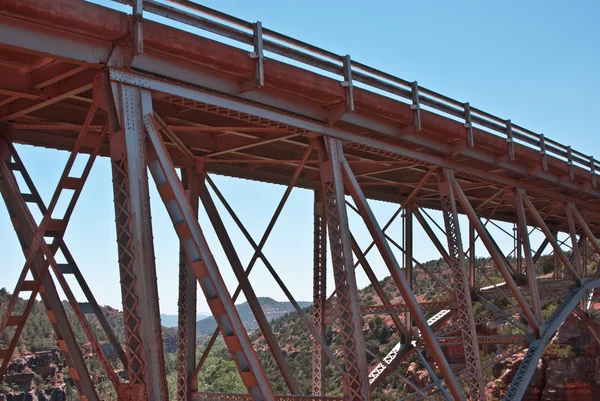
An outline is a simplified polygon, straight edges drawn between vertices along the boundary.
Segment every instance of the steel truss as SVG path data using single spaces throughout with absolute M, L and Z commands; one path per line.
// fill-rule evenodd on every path
M 326 58 L 334 57 L 337 66 L 321 61 L 319 66 L 343 76 L 341 93 L 325 102 L 291 101 L 274 97 L 264 54 L 265 49 L 293 58 L 306 57 L 266 38 L 308 46 L 262 28 L 261 23 L 232 22 L 253 33 L 246 34 L 157 2 L 135 0 L 129 36 L 113 44 L 97 43 L 89 50 L 83 36 L 62 36 L 56 58 L 68 59 L 85 47 L 83 65 L 70 66 L 67 61 L 37 60 L 27 68 L 31 83 L 23 88 L 0 80 L 0 189 L 25 257 L 23 270 L 0 322 L 0 334 L 11 333 L 8 347 L 0 350 L 0 377 L 5 374 L 34 301 L 39 294 L 81 399 L 95 401 L 99 398 L 59 296 L 58 281 L 120 400 L 167 400 L 147 171 L 151 174 L 180 242 L 177 368 L 177 400 L 282 401 L 369 401 L 389 376 L 396 375 L 423 399 L 437 392 L 449 400 L 485 400 L 484 369 L 525 348 L 529 349 L 504 399 L 520 400 L 548 341 L 578 304 L 586 314 L 600 279 L 588 266 L 589 249 L 600 255 L 596 232 L 599 226 L 595 160 L 533 134 L 540 161 L 518 160 L 525 152 L 512 139 L 526 142 L 524 129 L 422 88 L 417 84 L 391 79 L 399 88 L 378 79 L 390 77 L 351 60 L 307 47 Z M 109 156 L 111 161 L 120 281 L 126 341 L 121 346 L 63 239 L 65 231 L 96 156 Z M 252 46 L 251 77 L 232 83 L 207 71 L 191 75 L 186 64 L 167 60 L 178 68 L 160 71 L 161 56 L 144 50 L 143 11 L 164 15 L 242 40 Z M 298 186 L 314 190 L 313 243 L 313 312 L 302 310 L 263 250 L 292 190 Z M 311 338 L 310 395 L 303 394 L 253 289 L 250 272 L 260 260 L 294 307 Z M 212 172 L 288 185 L 261 239 L 255 240 L 211 179 Z M 19 142 L 47 145 L 71 151 L 55 192 L 46 206 L 13 145 Z M 219 335 L 223 337 L 248 394 L 218 394 L 198 391 L 198 374 Z M 242 291 L 290 394 L 274 394 L 269 379 L 233 304 Z M 352 81 L 387 90 L 410 101 L 409 122 L 360 114 L 367 97 Z M 373 315 L 389 315 L 396 330 L 396 345 L 383 358 L 365 347 L 363 330 L 365 319 Z M 413 223 L 418 222 L 453 273 L 449 284 L 414 258 Z M 195 317 L 198 285 L 204 295 L 218 326 L 196 365 Z M 434 124 L 424 105 L 464 119 L 459 140 L 436 143 L 428 138 Z M 248 265 L 243 267 L 209 187 L 255 251 Z M 506 135 L 506 154 L 497 155 L 476 147 L 481 134 L 475 123 Z M 128 374 L 121 381 L 87 319 L 93 313 Z M 403 301 L 394 303 L 380 281 L 368 253 L 375 247 Z M 212 250 L 221 246 L 239 284 L 233 295 L 228 292 Z M 377 294 L 376 305 L 360 306 L 355 269 L 362 268 Z M 367 197 L 399 202 L 399 208 L 385 225 L 379 225 Z M 443 300 L 419 301 L 413 285 L 417 272 L 433 282 Z M 373 242 L 363 250 L 354 236 L 347 210 L 358 212 Z M 415 361 L 430 374 L 434 384 L 421 389 L 406 377 L 407 363 Z M 518 328 L 520 335 L 480 335 L 477 330 L 489 320 Z M 549 246 L 555 261 L 553 278 L 539 277 L 534 266 Z M 483 246 L 493 258 L 493 273 L 504 282 L 493 284 L 486 268 L 476 264 L 476 246 Z M 343 397 L 329 397 L 326 392 L 328 362 L 341 377 Z M 489 222 L 511 237 L 515 245 L 510 252 L 502 251 L 488 229 Z M 327 324 L 335 325 L 341 339 L 342 362 L 326 343 Z M 449 347 L 463 347 L 466 368 L 457 372 L 445 355 Z M 197 217 L 202 206 L 219 243 L 209 245 Z M 72 192 L 64 217 L 53 217 L 58 200 L 67 190 Z M 78 303 L 65 279 L 72 274 L 88 300 Z M 90 156 L 81 175 L 70 175 L 75 158 L 86 153 Z M 66 104 L 74 113 L 58 123 L 47 116 Z M 483 162 L 526 177 L 527 181 L 479 167 Z M 559 309 L 544 323 L 541 309 L 550 302 L 560 302 Z M 402 220 L 401 241 L 387 230 L 399 215 Z M 532 230 L 540 230 L 545 238 L 536 250 L 531 242 Z M 14 310 L 19 295 L 30 292 L 23 312 Z M 327 295 L 327 263 L 331 264 L 334 292 Z M 35 205 L 43 215 L 40 224 L 36 223 L 28 206 Z M 443 223 L 429 217 L 428 208 L 441 209 Z M 477 168 L 450 156 L 459 155 L 477 161 Z M 214 16 L 214 11 L 180 0 L 184 4 Z M 496 350 L 484 359 L 480 352 L 483 344 Z M 565 170 L 546 150 L 567 160 Z M 459 214 L 467 215 L 469 225 L 459 226 Z M 7 24 L 2 28 L 22 32 L 24 27 Z M 22 46 L 40 48 L 17 35 Z M 468 233 L 468 252 L 462 248 L 465 229 Z M 513 229 L 504 229 L 497 221 L 513 223 Z M 558 241 L 558 232 L 568 233 L 568 240 Z M 541 187 L 538 182 L 553 182 L 554 188 Z M 19 173 L 27 188 L 18 187 Z M 56 263 L 61 253 L 67 263 Z
M 300 396 L 298 387 L 247 278 L 255 262 L 261 258 L 293 302 L 298 305 L 261 251 L 290 193 L 317 147 L 322 188 L 315 192 L 314 217 L 314 301 L 312 321 L 297 307 L 313 338 L 312 361 L 312 391 L 314 399 L 325 399 L 325 361 L 329 359 L 343 376 L 345 400 L 367 400 L 384 378 L 395 373 L 414 352 L 424 347 L 444 378 L 436 386 L 454 399 L 465 399 L 458 381 L 467 379 L 471 399 L 484 399 L 485 392 L 479 346 L 489 343 L 501 348 L 513 344 L 527 344 L 529 330 L 536 337 L 517 378 L 507 394 L 508 400 L 522 394 L 536 359 L 556 328 L 582 296 L 599 282 L 588 279 L 579 253 L 570 261 L 532 201 L 523 190 L 517 188 L 500 202 L 514 201 L 518 219 L 516 240 L 526 268 L 511 267 L 478 217 L 452 171 L 430 169 L 382 231 L 376 221 L 339 140 L 324 135 L 311 142 L 297 166 L 296 172 L 260 243 L 255 243 L 205 171 L 203 162 L 183 171 L 179 180 L 161 133 L 173 140 L 171 128 L 154 112 L 150 90 L 99 75 L 96 81 L 96 100 L 80 133 L 80 143 L 92 144 L 90 160 L 81 179 L 70 177 L 68 172 L 80 148 L 75 146 L 58 189 L 70 188 L 77 191 L 63 221 L 45 217 L 39 228 L 31 222 L 31 245 L 25 245 L 26 267 L 18 288 L 42 295 L 52 320 L 62 313 L 51 292 L 49 267 L 62 285 L 66 285 L 61 275 L 73 272 L 86 292 L 91 306 L 128 369 L 128 382 L 120 382 L 90 328 L 87 332 L 97 354 L 122 399 L 165 397 L 164 365 L 159 362 L 162 349 L 156 302 L 141 303 L 139 299 L 157 299 L 152 247 L 145 170 L 148 165 L 182 244 L 180 270 L 177 396 L 179 400 L 204 399 L 209 395 L 197 392 L 196 378 L 209 349 L 195 367 L 194 319 L 196 282 L 201 285 L 248 391 L 248 399 L 265 400 L 285 399 L 273 393 L 232 303 L 243 290 L 291 393 Z M 62 239 L 67 222 L 106 131 L 110 136 L 121 281 L 126 333 L 125 353 L 120 347 Z M 402 272 L 388 244 L 396 246 L 404 254 L 403 266 L 427 269 L 413 258 L 410 242 L 412 226 L 405 217 L 414 214 L 454 272 L 453 301 L 417 302 L 411 289 L 411 269 Z M 11 172 L 20 172 L 31 182 L 11 143 L 4 141 L 2 193 L 19 234 L 32 218 L 27 212 L 26 202 L 36 203 L 44 215 L 51 216 L 55 198 L 47 210 L 32 184 L 28 194 L 21 194 Z M 460 209 L 470 218 L 470 254 L 478 237 L 491 253 L 506 283 L 479 289 L 482 298 L 471 298 L 471 290 L 478 290 L 474 277 L 478 269 L 464 257 L 457 216 Z M 386 358 L 379 359 L 370 373 L 366 362 L 361 315 L 390 313 L 402 339 Z M 566 279 L 542 280 L 535 277 L 533 251 L 529 242 L 528 222 L 535 221 L 546 236 L 543 245 L 550 244 L 574 281 Z M 199 199 L 241 285 L 232 297 L 228 295 L 196 218 Z M 325 291 L 326 242 L 330 242 L 336 287 L 334 315 L 341 330 L 345 360 L 343 368 L 324 344 L 329 299 Z M 437 175 L 448 247 L 448 252 L 419 212 L 418 193 Z M 244 270 L 205 183 L 210 184 L 256 251 L 250 265 Z M 510 320 L 515 310 L 529 320 L 522 336 L 477 336 L 476 327 L 491 318 Z M 373 245 L 379 250 L 405 302 L 401 304 L 391 304 L 366 258 Z M 65 340 L 63 349 L 81 395 L 89 400 L 97 397 L 73 340 Z M 350 195 L 374 240 L 363 252 L 349 230 L 344 196 Z M 359 307 L 354 270 L 360 263 L 380 297 L 381 305 Z M 571 238 L 578 234 L 592 241 L 592 249 L 600 251 L 594 235 L 573 203 L 564 203 Z M 447 363 L 443 348 L 462 345 L 468 367 L 457 376 Z M 101 132 L 84 141 L 98 104 L 110 120 Z M 404 218 L 404 247 L 384 232 L 399 214 Z M 541 308 L 547 303 L 559 300 L 565 305 L 547 323 L 541 322 Z M 28 310 L 20 316 L 4 315 L 1 328 L 15 326 L 22 329 Z M 491 298 L 515 299 L 514 310 L 493 309 Z M 489 313 L 475 317 L 471 305 L 477 299 L 490 309 Z M 66 255 L 69 265 L 57 265 L 52 256 L 59 249 Z M 55 327 L 59 339 L 70 336 L 68 322 Z M 50 232 L 56 237 L 50 246 L 40 238 Z M 34 281 L 25 280 L 29 266 L 34 267 Z M 516 285 L 517 275 L 525 275 L 528 285 Z M 3 352 L 5 371 L 12 348 Z M 425 311 L 438 312 L 432 319 L 425 319 Z M 212 395 L 214 399 L 235 399 L 230 396 Z M 80 313 L 80 322 L 86 327 L 86 319 Z M 426 271 L 433 281 L 438 280 L 430 271 Z M 73 298 L 75 308 L 82 308 Z

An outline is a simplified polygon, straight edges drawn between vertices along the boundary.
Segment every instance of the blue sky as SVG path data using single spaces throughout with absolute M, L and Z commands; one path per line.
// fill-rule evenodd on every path
M 346 1 L 211 1 L 202 3 L 249 21 L 260 20 L 264 26 L 340 54 L 350 54 L 353 59 L 419 84 L 487 111 L 599 158 L 597 117 L 600 111 L 600 102 L 596 94 L 600 92 L 600 25 L 597 18 L 600 13 L 600 3 L 589 1 L 573 3 L 556 1 L 452 2 L 406 2 L 384 1 L 369 3 Z M 120 308 L 120 295 L 109 160 L 101 159 L 96 162 L 67 231 L 66 241 L 100 303 Z M 312 292 L 312 192 L 295 190 L 264 250 L 297 299 L 310 301 Z M 284 187 L 215 176 L 215 180 L 258 243 Z M 178 243 L 171 225 L 151 181 L 151 198 L 161 312 L 174 314 L 177 310 Z M 67 157 L 67 153 L 36 148 L 18 148 L 46 203 L 50 198 Z M 23 262 L 23 257 L 4 207 L 0 207 L 0 251 L 3 269 L 0 286 L 13 290 Z M 284 300 L 284 296 L 260 262 L 250 277 L 258 295 Z M 420 262 L 440 257 L 418 228 L 415 233 L 415 256 Z M 251 258 L 251 249 L 230 219 L 224 218 L 244 264 Z M 222 252 L 214 245 L 213 250 L 227 284 L 233 292 L 236 283 Z M 363 249 L 370 242 L 362 223 L 350 212 L 351 224 Z M 382 226 L 396 208 L 392 205 L 374 202 L 373 206 Z M 207 227 L 205 215 L 199 219 L 211 244 L 216 245 L 214 233 Z M 503 249 L 510 248 L 512 240 L 492 229 Z M 371 260 L 379 277 L 387 275 L 378 257 Z M 203 295 L 199 293 L 198 311 L 208 311 Z M 400 240 L 400 223 L 391 227 L 391 235 Z M 368 285 L 364 274 L 358 273 L 359 286 Z

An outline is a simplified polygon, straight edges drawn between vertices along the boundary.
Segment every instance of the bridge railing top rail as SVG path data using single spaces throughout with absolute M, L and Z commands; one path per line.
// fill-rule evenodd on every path
M 255 58 L 263 57 L 263 50 L 285 61 L 303 64 L 311 70 L 329 75 L 341 76 L 345 86 L 357 83 L 364 88 L 409 104 L 416 112 L 422 108 L 464 123 L 467 146 L 473 147 L 472 130 L 473 126 L 506 139 L 508 161 L 514 157 L 514 142 L 539 151 L 542 170 L 547 170 L 547 153 L 567 163 L 571 172 L 571 166 L 577 166 L 590 172 L 591 180 L 595 183 L 596 172 L 600 170 L 600 162 L 590 155 L 586 155 L 567 146 L 506 120 L 432 90 L 353 60 L 348 56 L 342 56 L 264 27 L 259 23 L 252 23 L 188 0 L 143 0 L 143 8 L 145 12 L 174 21 L 211 33 L 228 41 L 254 47 L 255 52 L 250 55 Z M 122 4 L 131 4 L 131 0 L 112 0 Z M 415 119 L 420 118 L 419 113 L 415 113 Z

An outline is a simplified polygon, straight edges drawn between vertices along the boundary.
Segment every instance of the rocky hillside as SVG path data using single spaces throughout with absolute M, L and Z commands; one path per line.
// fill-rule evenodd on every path
M 35 301 L 8 369 L 4 382 L 0 382 L 0 401 L 35 401 L 34 395 L 38 400 L 69 401 L 78 399 L 63 358 L 56 345 L 56 338 L 40 301 Z M 100 364 L 94 355 L 91 347 L 69 304 L 64 300 L 63 305 L 77 341 L 81 346 L 82 353 L 99 391 L 107 401 L 115 394 L 111 384 L 107 381 Z M 123 313 L 105 305 L 103 312 L 120 342 L 124 341 Z M 174 353 L 177 348 L 177 333 L 175 329 L 162 327 L 165 352 Z M 89 320 L 97 338 L 102 345 L 107 345 L 108 341 L 96 318 L 88 315 Z M 6 311 L 10 296 L 6 289 L 0 289 L 0 317 Z M 10 326 L 0 338 L 0 348 L 6 348 L 14 330 Z M 110 358 L 116 370 L 124 375 L 120 362 L 115 358 Z M 23 311 L 26 300 L 18 299 L 15 311 Z M 31 391 L 31 397 L 25 396 Z
M 600 319 L 598 315 L 588 319 L 584 319 L 572 314 L 569 319 L 559 328 L 556 335 L 547 348 L 537 367 L 523 401 L 551 401 L 566 400 L 589 401 L 600 400 L 600 338 L 597 333 L 600 333 Z M 500 399 L 504 394 L 516 371 L 524 355 L 524 351 L 494 366 L 493 372 L 496 380 L 489 385 L 490 395 Z
M 561 327 L 539 366 L 525 399 L 529 401 L 600 400 L 600 346 L 590 327 L 596 327 L 600 332 L 600 318 L 596 317 L 583 321 L 575 316 Z M 40 304 L 36 303 L 19 342 L 19 347 L 11 362 L 5 382 L 0 383 L 0 401 L 77 400 L 77 396 L 45 314 Z M 311 340 L 307 330 L 288 304 L 275 301 L 269 298 L 261 298 L 260 301 L 302 393 L 309 394 L 311 390 Z M 244 391 L 244 387 L 223 341 L 219 338 L 200 373 L 199 391 L 234 392 Z M 375 356 L 382 359 L 399 340 L 398 332 L 387 315 L 365 315 L 363 330 L 366 346 L 370 353 L 367 358 L 371 367 L 375 364 Z M 416 269 L 414 286 L 417 297 L 420 301 L 441 300 L 448 295 L 440 291 L 440 286 L 427 276 L 431 273 L 444 283 L 451 279 L 449 269 L 441 259 L 424 263 L 425 269 Z M 64 304 L 74 331 L 102 400 L 117 400 L 114 391 L 105 376 L 70 308 Z M 518 354 L 485 372 L 490 400 L 496 401 L 501 399 L 523 355 Z M 260 332 L 252 331 L 251 338 L 275 392 L 280 394 L 289 392 L 283 380 Z M 167 378 L 171 398 L 175 400 L 176 366 L 176 329 L 163 327 Z M 394 375 L 386 378 L 373 395 L 373 399 L 379 401 L 396 401 L 411 393 L 412 389 Z M 432 383 L 432 379 L 417 359 L 412 358 L 406 362 L 406 376 L 423 387 Z M 326 367 L 328 379 L 326 386 L 326 395 L 341 395 L 342 387 L 341 378 L 330 363 Z M 343 360 L 339 332 L 335 324 L 329 324 L 325 339 L 335 355 Z M 121 312 L 105 307 L 104 312 L 120 340 L 123 341 L 123 322 Z M 487 259 L 479 259 L 477 263 L 488 277 L 478 276 L 477 281 L 488 282 L 501 281 Z M 372 305 L 381 303 L 371 285 L 358 292 L 361 305 Z M 444 347 L 450 361 L 457 370 L 464 365 L 461 347 Z M 257 326 L 250 309 L 246 303 L 236 306 L 249 332 Z M 391 302 L 401 302 L 400 294 L 389 277 L 381 281 L 384 290 Z M 494 322 L 481 328 L 483 334 L 503 333 L 510 334 L 506 327 Z M 212 334 L 215 320 L 205 319 L 198 332 Z M 0 314 L 5 310 L 9 297 L 5 290 L 0 290 Z M 537 268 L 539 274 L 547 273 L 549 264 L 547 258 L 542 258 Z M 92 316 L 90 321 L 95 328 L 101 342 L 107 343 L 100 333 L 98 324 Z M 556 308 L 556 304 L 550 304 L 543 310 L 546 317 Z M 199 354 L 206 340 L 205 336 L 198 335 Z M 5 347 L 8 338 L 5 334 L 0 340 L 0 347 Z M 124 376 L 122 368 L 115 359 L 114 368 Z M 489 346 L 484 348 L 482 357 L 494 351 Z M 481 312 L 481 305 L 475 304 L 475 312 Z M 310 314 L 309 303 L 302 304 Z M 24 307 L 24 301 L 19 301 L 18 308 Z
M 258 300 L 268 321 L 271 321 L 288 313 L 294 310 L 290 302 L 280 302 L 268 297 L 259 297 Z M 251 332 L 257 329 L 258 325 L 248 303 L 244 302 L 235 306 L 240 316 L 242 322 L 247 331 Z M 196 327 L 198 336 L 208 335 L 212 335 L 217 327 L 216 323 L 213 317 L 211 316 L 197 322 L 197 326 Z M 297 302 L 303 308 L 311 305 L 311 302 Z

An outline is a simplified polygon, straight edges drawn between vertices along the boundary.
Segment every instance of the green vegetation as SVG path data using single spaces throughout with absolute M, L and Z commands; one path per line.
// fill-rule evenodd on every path
M 309 332 L 288 304 L 275 301 L 269 298 L 261 298 L 260 302 L 268 318 L 278 317 L 271 321 L 271 326 L 302 394 L 311 394 L 311 372 L 313 344 Z M 223 340 L 219 337 L 205 362 L 198 379 L 198 391 L 219 392 L 245 392 L 245 388 Z M 446 290 L 446 286 L 452 286 L 453 273 L 441 258 L 414 267 L 414 291 L 419 301 L 442 301 L 451 299 L 452 295 Z M 388 315 L 363 315 L 363 330 L 368 362 L 372 366 L 389 352 L 400 339 L 397 329 Z M 36 302 L 20 337 L 17 352 L 21 353 L 34 352 L 56 349 L 56 340 L 41 303 Z M 247 325 L 253 345 L 276 394 L 285 394 L 289 391 L 261 333 L 254 329 L 256 324 L 247 304 L 237 306 L 243 321 Z M 97 379 L 97 389 L 103 400 L 116 400 L 116 395 L 111 383 L 106 379 L 100 364 L 86 344 L 87 340 L 70 307 L 65 301 L 64 306 L 78 343 L 84 347 L 88 369 Z M 165 357 L 167 380 L 171 400 L 176 399 L 177 343 L 176 329 L 162 328 L 165 339 Z M 64 367 L 56 377 L 43 377 L 34 371 L 32 386 L 35 391 L 51 393 L 57 381 L 66 384 L 65 389 L 69 401 L 78 399 L 67 371 Z M 383 401 L 395 401 L 408 394 L 409 388 L 398 376 L 390 375 L 375 391 L 372 398 Z M 476 281 L 481 287 L 504 281 L 490 259 L 478 257 Z M 341 377 L 331 362 L 326 362 L 326 395 L 335 396 L 343 395 Z M 324 340 L 343 366 L 344 359 L 339 330 L 335 324 L 329 324 Z M 120 311 L 104 306 L 104 313 L 120 341 L 124 342 L 123 318 Z M 496 298 L 490 302 L 493 306 L 477 301 L 473 306 L 476 316 L 490 316 L 490 308 L 510 309 L 511 303 L 503 298 Z M 202 329 L 198 338 L 197 359 L 201 355 L 207 340 L 206 334 L 214 331 L 214 321 L 207 319 L 197 323 Z M 380 283 L 383 290 L 392 303 L 402 303 L 402 298 L 391 278 L 386 276 Z M 362 306 L 382 304 L 373 287 L 370 285 L 359 292 L 359 301 Z M 572 356 L 572 350 L 568 347 L 550 346 L 545 353 L 546 358 L 566 358 Z M 514 326 L 490 317 L 490 324 L 496 321 L 498 332 L 502 334 L 523 334 Z M 553 258 L 543 256 L 536 267 L 539 275 L 553 271 Z M 106 338 L 95 317 L 88 316 L 89 321 L 101 343 L 107 343 Z M 0 292 L 0 314 L 5 311 L 10 296 L 3 288 Z M 543 307 L 544 320 L 548 318 L 559 304 L 555 303 Z M 413 369 L 424 370 L 414 355 L 406 361 Z M 0 338 L 0 347 L 4 348 L 12 335 L 11 328 Z M 482 351 L 482 357 L 494 352 L 493 346 L 485 346 Z M 16 313 L 23 310 L 26 301 L 18 300 Z M 11 389 L 6 383 L 0 383 L 0 393 Z M 333 296 L 331 305 L 335 322 L 336 298 Z M 485 378 L 493 382 L 493 374 L 488 370 Z M 115 359 L 114 364 L 115 369 L 123 369 Z M 304 303 L 307 313 L 311 314 L 311 307 Z

